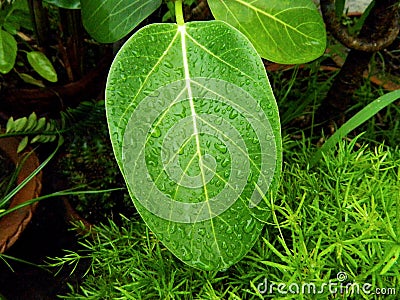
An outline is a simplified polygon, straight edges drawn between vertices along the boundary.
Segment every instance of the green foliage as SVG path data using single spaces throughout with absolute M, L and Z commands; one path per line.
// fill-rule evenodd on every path
M 0 8 L 0 73 L 6 74 L 11 71 L 14 66 L 17 55 L 17 42 L 13 35 L 15 35 L 21 26 L 31 29 L 32 27 L 30 21 L 28 5 L 26 0 L 16 0 L 12 5 L 8 5 L 4 7 Z
M 5 31 L 0 29 L 0 72 L 4 74 L 9 72 L 13 67 L 16 59 L 17 49 L 17 44 L 15 40 L 12 35 Z
M 97 126 L 100 119 L 104 117 L 104 101 L 83 101 L 75 108 L 68 108 L 66 111 L 62 111 L 60 120 L 52 119 L 47 119 L 44 117 L 38 118 L 35 112 L 31 113 L 28 117 L 22 117 L 14 120 L 11 116 L 6 123 L 5 133 L 0 133 L 0 137 L 13 136 L 21 136 L 22 138 L 18 151 L 20 152 L 25 149 L 28 144 L 41 143 L 47 143 L 55 141 L 58 135 L 84 127 Z
M 122 47 L 111 68 L 107 84 L 106 102 L 108 122 L 115 155 L 136 207 L 148 225 L 174 254 L 192 266 L 204 269 L 219 269 L 228 267 L 240 259 L 253 245 L 270 214 L 261 197 L 276 190 L 281 165 L 280 128 L 276 104 L 260 58 L 245 36 L 224 22 L 219 21 L 183 23 L 182 2 L 177 0 L 175 13 L 178 25 L 153 24 L 140 30 Z M 266 37 L 273 35 L 274 47 L 265 49 L 255 46 L 260 53 L 274 53 L 280 44 L 285 49 L 280 56 L 291 62 L 295 56 L 301 62 L 315 58 L 325 47 L 325 33 L 320 16 L 312 3 L 304 1 L 294 6 L 280 5 L 273 13 L 265 7 L 239 1 L 239 5 L 247 7 L 246 16 L 256 12 L 268 21 L 274 20 L 271 33 L 265 30 L 263 22 L 254 21 L 245 30 L 254 44 L 254 35 Z M 92 11 L 82 3 L 83 19 L 96 30 L 90 32 L 112 41 L 125 35 L 141 21 L 138 15 L 130 14 L 132 27 L 108 26 L 114 20 L 124 20 L 124 2 L 117 3 L 121 13 L 114 14 L 116 3 L 106 0 L 94 14 L 84 15 Z M 229 8 L 213 9 L 215 16 L 237 15 Z M 306 45 L 308 55 L 299 55 L 298 45 Z M 240 19 L 239 23 L 244 26 L 249 20 Z M 97 24 L 101 21 L 108 25 L 103 28 Z M 100 18 L 97 12 L 107 13 Z M 301 18 L 304 14 L 312 21 Z M 288 32 L 290 38 L 281 34 Z M 154 11 L 154 6 L 146 15 Z
M 25 149 L 28 144 L 28 142 L 33 143 L 37 142 L 42 143 L 52 142 L 56 140 L 57 136 L 57 129 L 58 127 L 56 121 L 52 120 L 48 120 L 44 117 L 38 118 L 34 111 L 29 117 L 24 117 L 14 120 L 13 116 L 9 118 L 6 126 L 6 133 L 2 136 L 19 135 L 25 135 L 21 141 L 17 151 L 20 152 Z M 28 135 L 33 137 L 29 139 Z
M 57 82 L 57 74 L 53 66 L 49 60 L 42 52 L 38 51 L 32 51 L 27 53 L 27 58 L 29 63 L 38 74 L 47 80 L 51 82 Z
M 17 73 L 20 78 L 26 83 L 34 85 L 40 87 L 45 87 L 45 86 L 42 81 L 37 79 L 30 75 L 25 73 Z
M 7 6 L 3 9 L 0 8 L 0 73 L 6 74 L 12 70 L 15 64 L 17 56 L 18 46 L 17 41 L 14 36 L 22 27 L 32 31 L 33 28 L 27 0 L 17 0 L 11 5 Z M 51 62 L 42 52 L 36 51 L 29 51 L 27 54 L 27 59 L 29 63 L 36 72 L 45 79 L 51 82 L 57 82 L 57 74 Z M 17 74 L 26 82 L 40 86 L 43 86 L 43 84 L 28 74 L 23 74 Z
M 400 90 L 396 90 L 386 94 L 380 97 L 371 103 L 366 106 L 349 120 L 338 129 L 324 144 L 315 154 L 310 163 L 312 167 L 322 156 L 324 151 L 327 151 L 335 146 L 339 140 L 340 140 L 348 134 L 353 130 L 368 120 L 375 115 L 381 110 L 400 98 Z
M 29 30 L 33 30 L 33 25 L 31 21 L 28 4 L 27 0 L 14 0 L 11 4 L 4 7 L 0 8 L 0 26 L 2 27 L 11 34 L 14 35 L 22 28 Z
M 73 265 L 87 258 L 90 262 L 90 268 L 80 287 L 71 286 L 71 293 L 60 297 L 66 299 L 261 299 L 269 298 L 284 299 L 285 295 L 279 293 L 276 287 L 280 283 L 290 284 L 315 283 L 319 288 L 322 284 L 339 283 L 336 276 L 340 272 L 346 272 L 349 282 L 360 283 L 360 289 L 364 283 L 372 284 L 371 292 L 378 288 L 400 288 L 400 275 L 395 260 L 388 259 L 400 242 L 400 191 L 400 158 L 398 149 L 392 149 L 382 146 L 369 150 L 366 146 L 356 149 L 357 139 L 350 142 L 340 141 L 334 151 L 330 151 L 318 163 L 318 168 L 312 172 L 306 166 L 315 149 L 308 140 L 284 142 L 285 162 L 281 184 L 276 199 L 272 199 L 273 218 L 252 249 L 242 260 L 227 270 L 218 272 L 207 272 L 195 270 L 178 261 L 143 224 L 128 219 L 122 228 L 112 223 L 95 227 L 96 239 L 88 237 L 81 242 L 83 249 L 79 252 L 67 252 L 65 256 L 53 261 L 54 266 Z M 333 299 L 339 295 L 330 293 L 326 286 L 323 294 L 290 295 L 289 299 Z M 272 294 L 261 294 L 256 288 L 266 279 L 275 285 Z M 376 299 L 376 295 L 358 295 L 340 294 L 343 299 Z
M 86 102 L 82 103 L 78 108 L 68 111 L 68 116 L 63 117 L 67 124 L 79 124 L 71 129 L 68 125 L 69 130 L 64 133 L 65 141 L 64 154 L 58 162 L 57 167 L 58 173 L 67 180 L 70 186 L 80 186 L 92 191 L 108 188 L 125 187 L 122 176 L 119 172 L 117 163 L 113 157 L 113 152 L 109 138 L 105 114 L 104 101 L 97 102 L 99 103 Z M 77 194 L 69 198 L 72 204 L 82 217 L 93 223 L 98 223 L 105 220 L 113 215 L 117 218 L 118 210 L 122 209 L 127 213 L 135 211 L 127 191 L 122 191 L 107 192 L 100 194 Z
M 48 195 L 32 199 L 12 207 L 8 207 L 9 203 L 14 196 L 30 181 L 47 165 L 57 152 L 63 142 L 63 138 L 59 137 L 57 145 L 53 152 L 49 156 L 31 173 L 25 179 L 18 183 L 18 185 L 14 187 L 8 192 L 4 195 L 0 195 L 1 196 L 0 201 L 0 218 L 12 212 L 17 210 L 22 207 L 27 206 L 39 200 L 51 197 L 53 196 Z M 27 153 L 24 159 L 22 159 L 20 164 L 17 168 L 10 182 L 12 187 L 15 179 L 19 172 L 19 168 L 23 166 L 25 159 L 32 153 Z
M 326 46 L 326 35 L 324 23 L 315 5 L 312 0 L 298 0 L 294 1 L 270 0 L 249 1 L 241 0 L 209 0 L 208 2 L 213 14 L 216 19 L 225 21 L 239 30 L 248 37 L 260 55 L 262 57 L 275 62 L 287 64 L 297 64 L 307 62 L 317 58 L 324 53 Z
M 123 47 L 115 59 L 109 74 L 106 98 L 107 115 L 115 154 L 138 211 L 151 229 L 173 253 L 189 264 L 202 269 L 220 269 L 228 267 L 240 259 L 254 243 L 264 224 L 253 216 L 255 209 L 248 209 L 252 201 L 256 207 L 274 179 L 279 178 L 281 156 L 279 119 L 276 104 L 261 60 L 243 35 L 225 23 L 218 21 L 208 22 L 191 22 L 182 27 L 172 24 L 154 24 L 139 30 Z M 150 185 L 146 177 L 147 171 L 154 183 Z M 217 43 L 214 39 L 208 39 L 210 35 L 220 36 Z M 146 42 L 157 37 L 157 43 Z M 265 212 L 258 217 L 267 219 Z M 129 80 L 133 77 L 138 78 L 133 83 Z
M 126 35 L 142 21 L 157 9 L 161 4 L 162 0 L 123 0 L 119 1 L 111 0 L 81 0 L 82 17 L 84 26 L 91 36 L 98 41 L 104 43 L 109 43 L 117 41 Z

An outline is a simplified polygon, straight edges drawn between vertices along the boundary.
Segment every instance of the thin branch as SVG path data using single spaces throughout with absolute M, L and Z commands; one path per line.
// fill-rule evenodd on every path
M 344 25 L 342 25 L 335 12 L 335 0 L 320 0 L 320 5 L 323 17 L 328 30 L 330 31 L 335 38 L 348 48 L 368 52 L 377 52 L 389 46 L 399 34 L 399 12 L 398 14 L 399 7 L 398 3 L 389 6 L 390 12 L 394 17 L 390 19 L 390 24 L 386 32 L 377 39 L 372 41 L 370 36 L 365 36 L 360 35 L 356 37 L 352 36 Z M 386 0 L 378 0 L 383 2 Z M 385 1 L 390 2 L 394 1 Z

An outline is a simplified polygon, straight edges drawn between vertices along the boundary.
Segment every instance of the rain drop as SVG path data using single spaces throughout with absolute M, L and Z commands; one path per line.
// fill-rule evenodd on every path
M 225 154 L 227 151 L 227 147 L 222 143 L 218 143 L 214 144 L 214 147 L 223 154 Z
M 151 135 L 152 137 L 157 138 L 161 136 L 161 129 L 160 131 L 159 127 L 156 127 L 152 129 Z
M 229 115 L 230 120 L 231 119 L 235 119 L 238 115 L 238 114 L 237 110 L 233 109 L 233 111 L 232 109 Z
M 252 232 L 254 228 L 256 223 L 255 224 L 254 219 L 248 219 L 246 223 L 244 227 L 243 226 L 243 230 L 245 233 L 249 233 Z
M 182 259 L 186 261 L 187 261 L 193 258 L 193 254 L 185 247 L 183 247 L 181 248 L 182 254 Z
M 230 161 L 230 159 L 228 158 L 224 158 L 221 163 L 221 166 L 225 168 L 226 167 L 229 165 Z

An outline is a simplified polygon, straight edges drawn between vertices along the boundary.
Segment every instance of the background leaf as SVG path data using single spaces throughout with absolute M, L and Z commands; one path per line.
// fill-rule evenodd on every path
M 15 63 L 17 52 L 17 43 L 13 36 L 9 34 L 9 33 L 5 31 L 0 29 L 0 72 L 4 74 L 8 73 L 13 67 Z
M 11 71 L 11 70 L 14 66 L 16 57 L 17 57 L 17 42 L 12 35 L 5 31 L 0 29 L 0 72 L 4 74 L 5 74 Z
M 326 46 L 326 35 L 324 23 L 315 5 L 312 0 L 258 0 L 254 1 L 242 0 L 208 0 L 209 5 L 213 14 L 216 19 L 225 21 L 238 29 L 248 37 L 260 55 L 264 58 L 278 63 L 291 64 L 297 64 L 307 62 L 317 58 L 323 54 Z
M 107 117 L 114 151 L 136 207 L 149 227 L 165 245 L 179 258 L 191 266 L 207 270 L 227 268 L 245 255 L 259 236 L 264 224 L 253 215 L 253 205 L 263 206 L 262 199 L 257 187 L 264 193 L 276 187 L 281 167 L 281 142 L 278 110 L 262 61 L 246 37 L 229 25 L 220 21 L 192 22 L 180 27 L 174 24 L 154 24 L 142 28 L 127 41 L 115 58 L 108 77 L 106 96 Z
M 57 74 L 49 59 L 46 56 L 46 55 L 39 51 L 33 51 L 27 53 L 27 58 L 29 63 L 38 74 L 47 80 L 51 82 L 57 82 Z
M 33 31 L 33 27 L 30 14 L 28 5 L 28 1 L 24 0 L 15 0 L 12 5 L 8 6 L 4 9 L 0 10 L 0 22 L 5 30 L 9 32 L 10 34 L 15 35 L 20 29 L 22 27 Z
M 24 73 L 18 73 L 19 77 L 25 82 L 29 84 L 31 84 L 40 87 L 45 87 L 45 86 L 42 81 L 35 78 L 28 74 Z
M 80 7 L 80 0 L 45 0 L 45 2 L 55 5 L 62 8 L 71 9 L 79 9 Z
M 132 30 L 142 21 L 157 9 L 161 4 L 162 0 L 89 0 L 81 0 L 82 16 L 84 26 L 91 36 L 98 41 L 104 43 L 112 43 L 122 38 Z

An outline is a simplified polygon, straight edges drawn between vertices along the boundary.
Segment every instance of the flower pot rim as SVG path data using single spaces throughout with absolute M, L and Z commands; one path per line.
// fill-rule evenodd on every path
M 17 240 L 32 218 L 33 214 L 38 203 L 36 201 L 35 203 L 25 206 L 0 218 L 0 253 L 3 253 L 11 247 Z M 17 177 L 17 185 L 31 174 L 40 165 L 39 160 L 35 153 L 28 149 L 22 153 L 18 154 L 17 150 L 20 140 L 15 137 L 7 137 L 5 138 L 0 138 L 0 148 L 10 159 L 14 165 L 21 161 L 21 159 L 28 155 Z M 33 199 L 39 196 L 42 186 L 41 181 L 42 177 L 42 173 L 40 172 L 30 180 L 12 199 L 9 207 L 14 207 L 29 200 Z

